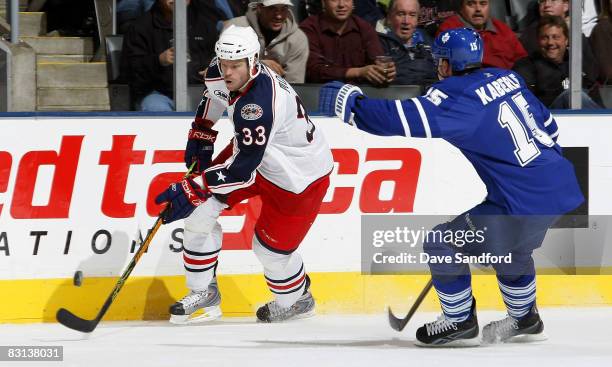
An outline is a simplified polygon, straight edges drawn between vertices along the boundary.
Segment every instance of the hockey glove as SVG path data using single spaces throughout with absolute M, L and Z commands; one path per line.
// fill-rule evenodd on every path
M 346 123 L 353 125 L 353 114 L 351 110 L 354 106 L 358 97 L 363 95 L 363 93 L 359 87 L 349 84 L 345 84 L 337 81 L 333 81 L 324 85 L 320 90 L 319 101 L 319 112 L 329 116 L 336 116 L 343 120 Z
M 205 202 L 209 195 L 207 190 L 201 188 L 190 176 L 179 182 L 171 184 L 168 188 L 156 197 L 155 202 L 157 204 L 168 203 L 166 209 L 161 213 L 162 221 L 165 224 L 188 217 L 197 207 Z
M 195 172 L 201 172 L 210 166 L 214 149 L 214 145 L 217 135 L 217 131 L 213 130 L 201 123 L 193 122 L 192 127 L 189 131 L 187 145 L 186 144 L 184 159 L 188 168 L 195 160 L 196 164 L 193 170 Z

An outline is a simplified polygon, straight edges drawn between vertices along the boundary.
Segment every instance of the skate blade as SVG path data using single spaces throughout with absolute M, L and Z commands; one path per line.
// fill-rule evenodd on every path
M 479 338 L 475 337 L 476 338 L 454 340 L 450 342 L 442 344 L 427 344 L 423 343 L 418 340 L 415 340 L 415 345 L 420 347 L 427 348 L 463 348 L 476 347 L 480 346 L 481 342 Z
M 264 321 L 257 319 L 256 320 L 257 323 L 263 323 L 267 324 L 272 323 L 280 323 L 289 322 L 297 320 L 310 318 L 316 315 L 315 309 L 313 307 L 313 309 L 307 312 L 297 315 L 294 316 L 288 319 L 276 321 L 272 321 L 270 322 Z
M 295 320 L 310 318 L 316 315 L 315 309 L 313 307 L 313 309 L 307 312 L 297 315 L 293 318 L 292 318 L 288 321 Z
M 514 336 L 505 341 L 505 343 L 528 343 L 544 341 L 548 339 L 548 337 L 544 332 L 537 334 L 527 334 Z
M 530 343 L 544 341 L 548 339 L 547 335 L 543 332 L 538 334 L 525 334 L 513 336 L 507 339 L 503 340 L 497 337 L 493 338 L 489 337 L 487 338 L 483 337 L 483 344 L 491 345 L 496 344 L 513 343 L 517 344 L 524 343 Z
M 218 319 L 222 316 L 222 312 L 219 306 L 215 306 L 213 307 L 205 308 L 201 314 L 196 313 L 189 315 L 171 315 L 169 322 L 173 324 L 180 325 L 185 325 L 197 323 L 209 322 Z

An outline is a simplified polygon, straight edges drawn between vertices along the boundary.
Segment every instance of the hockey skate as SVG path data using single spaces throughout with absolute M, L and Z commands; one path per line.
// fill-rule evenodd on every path
M 192 291 L 170 307 L 170 322 L 174 324 L 187 324 L 211 321 L 220 318 L 222 314 L 220 307 L 221 298 L 216 279 L 213 279 L 207 290 L 202 292 L 196 292 Z
M 494 321 L 486 325 L 483 329 L 483 343 L 490 344 L 509 342 L 527 342 L 542 341 L 548 339 L 544 332 L 544 326 L 538 312 L 537 308 L 534 304 L 529 313 L 524 317 L 518 320 L 512 317 L 508 316 L 502 320 Z
M 428 323 L 418 329 L 416 335 L 416 345 L 422 347 L 471 347 L 480 345 L 478 322 L 476 312 L 476 301 L 473 299 L 470 317 L 466 320 L 461 322 L 453 322 L 447 319 L 443 313 L 436 321 Z
M 270 323 L 312 317 L 315 313 L 315 302 L 309 290 L 310 281 L 307 276 L 306 283 L 305 292 L 291 307 L 282 307 L 275 302 L 277 301 L 272 301 L 261 307 L 257 310 L 256 315 L 259 322 L 265 322 Z

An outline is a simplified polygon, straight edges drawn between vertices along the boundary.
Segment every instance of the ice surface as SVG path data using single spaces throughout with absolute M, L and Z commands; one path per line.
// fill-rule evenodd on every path
M 413 345 L 415 329 L 425 322 L 435 320 L 436 314 L 418 312 L 401 334 L 388 327 L 386 315 L 323 315 L 282 324 L 258 324 L 251 318 L 228 318 L 208 324 L 177 326 L 162 321 L 148 322 L 102 322 L 93 333 L 86 335 L 68 329 L 58 324 L 0 324 L 0 345 L 64 345 L 64 362 L 17 362 L 16 366 L 62 366 L 147 367 L 162 366 L 197 367 L 239 366 L 243 367 L 302 366 L 380 367 L 395 366 L 496 367 L 507 366 L 520 367 L 539 366 L 612 366 L 612 308 L 549 308 L 540 310 L 549 340 L 538 344 L 508 344 L 467 349 L 422 349 Z M 502 312 L 479 312 L 480 325 L 502 317 Z M 12 364 L 0 361 L 0 367 Z

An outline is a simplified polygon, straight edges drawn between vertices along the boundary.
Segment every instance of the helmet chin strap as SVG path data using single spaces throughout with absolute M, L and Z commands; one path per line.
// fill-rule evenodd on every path
M 258 60 L 259 59 L 253 58 L 253 63 L 252 67 L 251 64 L 250 60 L 248 60 L 249 74 L 249 78 L 244 84 L 244 85 L 239 88 L 238 91 L 241 92 L 247 87 L 254 78 L 258 76 L 261 70 L 261 66 Z
M 248 58 L 247 60 L 247 64 L 249 76 L 248 80 L 236 91 L 241 92 L 249 85 L 249 84 L 254 78 L 258 76 L 261 71 L 261 65 L 257 57 L 253 57 L 252 59 Z M 222 69 L 220 62 L 219 64 L 219 69 L 221 73 L 222 76 L 224 76 L 223 67 Z

